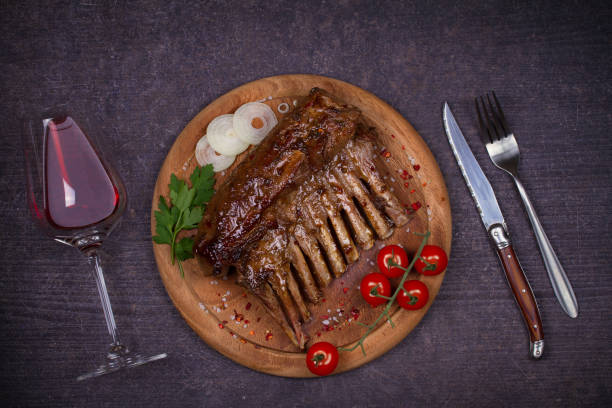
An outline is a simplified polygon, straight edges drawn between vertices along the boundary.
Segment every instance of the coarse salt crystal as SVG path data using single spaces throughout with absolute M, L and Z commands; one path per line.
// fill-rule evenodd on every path
M 323 320 L 322 322 L 324 325 L 328 325 L 330 324 L 329 320 L 325 319 L 327 320 Z

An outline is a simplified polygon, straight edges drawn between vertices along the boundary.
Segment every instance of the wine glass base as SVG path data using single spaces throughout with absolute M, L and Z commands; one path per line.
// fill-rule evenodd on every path
M 77 381 L 80 381 L 96 377 L 114 372 L 124 368 L 129 368 L 134 367 L 158 360 L 168 357 L 166 353 L 157 354 L 153 356 L 145 357 L 137 353 L 131 353 L 120 345 L 120 348 L 114 347 L 109 353 L 107 357 L 108 358 L 108 362 L 100 366 L 95 370 L 77 377 Z

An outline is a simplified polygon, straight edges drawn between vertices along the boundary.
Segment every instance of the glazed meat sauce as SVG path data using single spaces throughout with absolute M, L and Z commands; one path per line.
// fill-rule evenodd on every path
M 409 220 L 397 199 L 389 190 L 376 169 L 375 158 L 375 132 L 364 125 L 359 111 L 353 107 L 342 104 L 320 89 L 314 88 L 303 104 L 281 122 L 255 151 L 253 159 L 240 164 L 211 200 L 199 228 L 195 250 L 197 257 L 220 273 L 227 273 L 229 266 L 234 266 L 238 274 L 238 282 L 256 294 L 293 343 L 303 349 L 308 337 L 301 329 L 301 323 L 309 319 L 308 303 L 318 303 L 321 288 L 326 287 L 333 278 L 341 276 L 359 256 L 359 248 L 370 249 L 376 238 L 383 239 L 391 235 L 395 226 L 402 226 Z

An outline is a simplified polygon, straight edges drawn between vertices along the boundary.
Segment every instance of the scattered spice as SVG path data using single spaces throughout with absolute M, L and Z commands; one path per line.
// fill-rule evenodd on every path
M 413 203 L 412 202 L 411 206 L 414 211 L 416 211 L 423 206 L 421 204 L 419 201 L 417 201 Z
M 419 164 L 415 164 L 414 166 L 413 164 L 413 167 L 415 171 L 419 171 L 420 170 L 420 166 Z
M 252 306 L 250 302 L 248 302 L 245 307 L 245 308 L 247 311 L 250 310 L 251 306 Z

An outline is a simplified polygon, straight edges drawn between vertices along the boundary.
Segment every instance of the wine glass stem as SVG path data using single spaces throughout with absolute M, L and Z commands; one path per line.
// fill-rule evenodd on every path
M 113 345 L 120 345 L 119 337 L 110 301 L 106 287 L 99 255 L 94 251 L 89 254 L 89 262 L 94 265 L 96 282 L 102 305 L 108 330 L 113 340 Z

